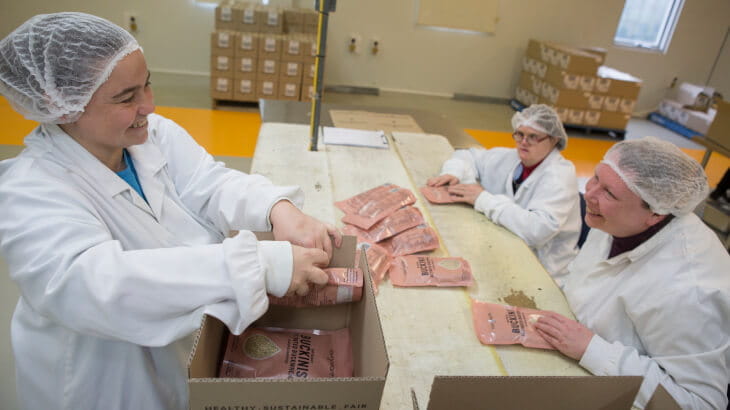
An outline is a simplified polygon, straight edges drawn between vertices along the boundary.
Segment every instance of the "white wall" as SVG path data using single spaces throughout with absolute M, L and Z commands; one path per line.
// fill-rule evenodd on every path
M 730 21 L 730 3 L 726 0 L 694 0 L 686 2 L 670 47 L 666 54 L 624 49 L 612 46 L 612 40 L 623 5 L 621 0 L 554 0 L 550 1 L 512 0 L 500 2 L 499 21 L 494 35 L 462 34 L 415 27 L 415 0 L 338 0 L 336 11 L 331 14 L 325 84 L 330 85 L 347 85 L 377 87 L 384 89 L 447 95 L 462 93 L 503 98 L 509 98 L 518 78 L 519 62 L 529 38 L 537 38 L 581 46 L 596 46 L 608 49 L 607 64 L 645 80 L 637 110 L 641 111 L 653 108 L 664 95 L 673 78 L 702 85 L 707 80 Z M 6 3 L 0 14 L 0 36 L 4 36 L 29 17 L 40 12 L 75 10 L 97 14 L 121 24 L 125 11 L 137 11 L 140 30 L 137 38 L 145 49 L 150 68 L 154 71 L 171 71 L 204 74 L 209 71 L 209 34 L 213 27 L 213 9 L 191 0 L 129 0 L 122 2 L 82 0 L 26 0 L 22 1 L 0 0 Z M 359 34 L 365 43 L 361 54 L 353 55 L 347 51 L 347 41 L 352 33 Z M 313 0 L 272 0 L 272 4 L 311 6 Z M 374 36 L 381 41 L 380 53 L 374 56 L 369 53 L 369 42 Z M 719 90 L 729 96 L 730 90 Z

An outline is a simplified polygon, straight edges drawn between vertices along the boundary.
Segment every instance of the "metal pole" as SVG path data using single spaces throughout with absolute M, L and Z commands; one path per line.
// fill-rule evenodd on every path
M 321 109 L 321 98 L 323 90 L 323 86 L 322 82 L 323 76 L 326 44 L 328 17 L 329 13 L 335 10 L 336 0 L 315 0 L 315 8 L 319 14 L 318 19 L 317 48 L 317 54 L 315 60 L 315 64 L 314 95 L 312 99 L 312 109 L 310 121 L 310 133 L 311 137 L 310 146 L 310 151 L 317 151 L 318 137 Z

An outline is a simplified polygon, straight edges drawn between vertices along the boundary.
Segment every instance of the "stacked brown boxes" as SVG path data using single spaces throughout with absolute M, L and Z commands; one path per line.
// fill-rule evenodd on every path
M 215 9 L 215 30 L 212 34 L 211 49 L 211 96 L 216 107 L 218 101 L 256 101 L 261 98 L 306 101 L 310 99 L 313 80 L 312 69 L 315 62 L 316 48 L 317 12 L 306 9 L 288 9 L 238 1 L 224 1 Z
M 598 49 L 581 49 L 544 41 L 530 40 L 522 63 L 522 70 L 516 92 L 516 99 L 526 105 L 541 103 L 553 106 L 565 124 L 619 130 L 624 130 L 635 106 L 641 86 L 641 80 L 630 75 L 602 65 L 605 60 L 605 51 Z

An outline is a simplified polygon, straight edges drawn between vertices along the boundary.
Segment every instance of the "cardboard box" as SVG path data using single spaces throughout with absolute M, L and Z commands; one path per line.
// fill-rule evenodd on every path
M 282 61 L 292 61 L 301 62 L 301 57 L 304 52 L 304 47 L 306 44 L 302 44 L 303 36 L 294 34 L 284 35 L 284 38 L 282 39 L 281 52 L 281 57 Z
M 257 85 L 255 73 L 248 75 L 236 75 L 234 79 L 233 100 L 238 101 L 257 101 Z
M 312 63 L 303 63 L 302 74 L 303 82 L 307 83 L 312 83 L 316 75 L 316 64 Z
M 540 99 L 538 95 L 531 92 L 523 88 L 517 87 L 515 91 L 515 98 L 521 103 L 526 106 L 538 103 Z
M 240 57 L 235 57 L 234 76 L 240 74 L 251 74 L 255 75 L 258 70 L 258 59 L 254 56 L 242 56 Z
M 583 91 L 590 92 L 594 90 L 595 83 L 596 81 L 596 77 L 591 75 L 581 75 L 579 79 L 579 89 Z
M 233 8 L 234 28 L 236 31 L 243 32 L 259 32 L 262 24 L 261 17 L 257 12 L 258 5 L 251 3 L 236 3 Z
M 229 1 L 222 1 L 215 9 L 215 30 L 235 30 L 236 28 L 234 22 L 233 3 Z
M 363 297 L 359 302 L 348 304 L 310 308 L 296 308 L 277 306 L 270 306 L 269 310 L 255 325 L 294 328 L 329 329 L 349 328 L 352 341 L 354 369 L 354 378 L 329 378 L 302 380 L 246 379 L 216 378 L 228 331 L 223 324 L 215 318 L 206 315 L 188 362 L 189 409 L 196 410 L 247 408 L 266 409 L 304 408 L 315 409 L 345 409 L 350 408 L 379 409 L 389 364 L 369 273 L 365 273 Z M 335 250 L 330 266 L 343 267 L 354 266 L 355 237 L 346 237 L 343 246 Z M 367 266 L 364 254 L 359 266 Z
M 681 125 L 694 131 L 701 135 L 709 133 L 710 127 L 714 122 L 713 118 L 717 118 L 716 110 L 709 109 L 707 113 L 685 109 L 682 104 L 672 100 L 665 99 L 660 102 L 659 108 L 659 112 L 666 117 L 680 124 Z M 721 133 L 720 137 L 723 137 Z
M 276 59 L 268 58 L 259 58 L 257 66 L 257 73 L 268 76 L 277 77 L 279 76 L 281 62 Z
M 300 94 L 302 85 L 300 80 L 292 81 L 294 80 L 280 79 L 278 86 L 278 99 L 283 100 L 292 100 L 296 101 L 300 100 Z
M 306 34 L 317 34 L 318 32 L 318 24 L 305 24 L 303 28 L 303 32 Z
M 641 86 L 641 80 L 628 74 L 606 66 L 601 66 L 598 70 L 597 77 L 595 85 L 594 92 L 608 95 L 617 96 L 624 98 L 636 100 L 639 94 Z
M 275 33 L 280 34 L 284 32 L 283 11 L 280 7 L 264 6 L 257 9 L 258 18 L 260 19 L 259 31 L 266 33 Z
M 257 76 L 257 98 L 270 99 L 278 99 L 278 78 L 274 77 L 265 77 Z
M 606 97 L 606 96 L 598 94 L 591 94 L 588 98 L 588 108 L 591 110 L 601 110 L 603 107 L 604 101 Z
M 314 97 L 315 89 L 314 91 L 314 86 L 311 84 L 302 84 L 302 88 L 300 97 L 300 101 L 307 101 L 307 102 L 311 101 Z
M 579 49 L 559 44 L 531 39 L 528 43 L 526 54 L 530 57 L 560 68 L 565 71 L 577 74 L 582 74 L 595 75 L 600 64 L 600 58 L 592 54 L 583 51 Z
M 303 40 L 301 40 L 301 44 L 302 52 L 300 59 L 301 62 L 305 63 L 314 63 L 316 58 L 317 52 L 317 41 L 316 37 L 309 34 L 304 34 L 306 35 L 302 35 Z
M 232 31 L 224 30 L 219 30 L 211 33 L 211 54 L 219 55 L 223 55 L 234 56 L 235 37 L 236 33 Z
M 600 118 L 600 111 L 594 110 L 586 110 L 583 119 L 583 124 L 589 126 L 598 126 L 598 125 Z
M 597 57 L 599 65 L 603 65 L 605 62 L 607 55 L 607 51 L 605 48 L 595 47 L 579 47 L 580 50 L 593 55 Z
M 280 79 L 289 82 L 295 82 L 301 85 L 303 74 L 303 64 L 300 62 L 285 61 L 280 63 L 280 67 L 279 74 Z
M 570 108 L 568 112 L 568 118 L 567 123 L 572 124 L 579 125 L 583 125 L 584 123 L 584 119 L 586 111 L 587 110 L 579 109 L 574 109 Z
M 636 100 L 634 99 L 622 98 L 619 104 L 619 111 L 621 112 L 630 114 L 633 113 L 633 110 L 636 105 Z
M 314 25 L 316 26 L 318 24 L 319 14 L 317 11 L 308 9 L 303 9 L 302 11 L 303 19 L 303 23 L 306 25 Z
M 233 96 L 233 78 L 224 76 L 217 76 L 211 75 L 211 97 L 214 99 L 231 100 Z
M 548 83 L 544 83 L 541 95 L 548 104 L 558 106 L 583 110 L 589 108 L 589 99 L 592 94 L 577 90 L 559 89 L 554 87 Z
M 723 100 L 719 100 L 713 122 L 711 124 L 706 134 L 706 139 L 726 149 L 730 150 L 730 102 Z
M 619 111 L 619 105 L 622 99 L 621 97 L 608 95 L 604 98 L 603 106 L 603 110 L 608 111 L 614 112 Z
M 279 60 L 281 59 L 281 51 L 283 42 L 283 38 L 281 35 L 273 34 L 263 34 L 259 36 L 258 54 L 260 58 L 264 58 L 268 59 Z
M 542 77 L 544 80 L 557 88 L 572 90 L 576 90 L 580 89 L 581 76 L 574 73 L 570 73 L 553 66 L 545 66 L 546 68 Z M 542 71 L 542 68 L 538 65 L 538 71 Z
M 525 71 L 521 71 L 518 83 L 518 87 L 529 91 L 533 93 L 538 95 L 542 93 L 543 82 L 540 78 Z
M 600 116 L 598 123 L 598 127 L 620 130 L 625 130 L 631 115 L 626 113 L 619 112 L 601 111 Z
M 258 33 L 241 32 L 236 34 L 235 38 L 234 53 L 235 57 L 244 56 L 257 57 L 259 48 L 260 37 Z
M 490 408 L 504 410 L 521 410 L 530 409 L 553 410 L 583 410 L 587 409 L 622 410 L 630 410 L 644 377 L 638 376 L 576 376 L 572 377 L 518 376 L 435 376 L 432 386 L 427 410 L 476 409 Z
M 284 10 L 284 32 L 289 33 L 299 33 L 303 32 L 304 24 L 304 15 L 301 9 L 291 9 L 289 8 Z
M 706 203 L 703 214 L 703 219 L 706 224 L 719 231 L 722 233 L 728 233 L 730 230 L 730 205 L 717 202 L 709 199 Z
M 211 76 L 218 76 L 231 77 L 233 76 L 235 61 L 233 56 L 225 55 L 220 55 L 213 54 L 211 57 L 210 70 Z

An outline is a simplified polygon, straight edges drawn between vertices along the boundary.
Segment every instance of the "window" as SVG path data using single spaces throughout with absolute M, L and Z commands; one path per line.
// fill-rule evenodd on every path
M 640 48 L 666 52 L 683 5 L 684 0 L 626 0 L 614 39 L 615 45 Z

